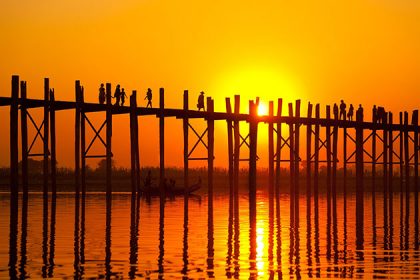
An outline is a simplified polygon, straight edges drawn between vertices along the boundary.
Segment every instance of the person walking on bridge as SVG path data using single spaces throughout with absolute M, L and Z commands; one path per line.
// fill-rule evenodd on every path
M 350 104 L 349 110 L 347 114 L 347 117 L 349 121 L 353 121 L 354 108 L 352 104 Z
M 120 104 L 121 93 L 120 86 L 120 85 L 118 84 L 114 93 L 114 97 L 116 100 L 114 105 L 117 106 L 121 105 Z
M 340 114 L 339 119 L 342 120 L 340 119 L 345 120 L 346 118 L 346 105 L 343 100 L 341 100 L 340 107 Z
M 105 102 L 105 90 L 104 85 L 102 82 L 101 85 L 99 89 L 99 102 L 100 104 L 104 104 Z
M 152 91 L 149 87 L 146 94 L 146 95 L 144 99 L 145 101 L 147 98 L 148 103 L 147 103 L 146 107 L 147 109 L 150 105 L 150 108 L 152 108 Z
M 199 96 L 198 97 L 197 107 L 199 112 L 202 108 L 203 110 L 204 111 L 205 111 L 204 100 L 204 93 L 205 92 L 201 91 Z
M 121 95 L 121 106 L 124 106 L 125 100 L 125 99 L 127 96 L 125 92 L 124 88 L 122 88 Z

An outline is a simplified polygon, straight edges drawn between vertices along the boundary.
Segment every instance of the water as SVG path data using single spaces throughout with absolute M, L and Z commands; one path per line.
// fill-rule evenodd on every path
M 337 219 L 327 220 L 326 196 L 321 195 L 319 202 L 319 217 L 315 218 L 313 208 L 307 220 L 306 197 L 300 196 L 300 218 L 298 227 L 290 227 L 289 195 L 282 195 L 278 201 L 272 200 L 264 193 L 258 191 L 256 220 L 250 224 L 248 199 L 247 194 L 240 194 L 238 215 L 229 211 L 229 195 L 214 196 L 213 217 L 208 216 L 207 196 L 189 198 L 187 216 L 184 210 L 184 199 L 167 200 L 163 209 L 157 199 L 136 201 L 127 193 L 113 194 L 111 208 L 107 208 L 105 193 L 89 193 L 86 197 L 84 211 L 80 200 L 79 213 L 76 213 L 74 194 L 59 193 L 56 199 L 55 216 L 49 199 L 48 217 L 44 214 L 42 194 L 30 194 L 27 215 L 21 210 L 22 202 L 20 197 L 18 218 L 10 214 L 10 195 L 0 193 L 0 278 L 19 277 L 46 278 L 121 278 L 180 279 L 230 278 L 243 279 L 255 278 L 263 279 L 320 277 L 324 278 L 345 277 L 413 279 L 420 278 L 420 266 L 418 232 L 418 223 L 414 221 L 414 196 L 411 197 L 410 216 L 406 215 L 405 203 L 401 212 L 399 195 L 394 196 L 393 215 L 384 221 L 382 198 L 381 193 L 376 195 L 376 217 L 372 216 L 371 196 L 365 195 L 365 207 L 363 241 L 356 246 L 355 197 L 349 194 L 347 201 L 346 215 L 344 215 L 343 198 L 338 196 Z

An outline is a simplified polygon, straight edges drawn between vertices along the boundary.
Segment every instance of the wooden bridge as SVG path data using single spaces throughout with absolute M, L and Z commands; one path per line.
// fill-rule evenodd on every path
M 137 106 L 135 90 L 131 93 L 129 106 L 116 106 L 111 104 L 111 83 L 106 84 L 106 104 L 84 103 L 84 91 L 80 81 L 75 81 L 75 101 L 65 101 L 55 100 L 54 90 L 50 88 L 49 79 L 44 79 L 44 100 L 27 98 L 26 82 L 19 80 L 19 76 L 13 76 L 11 97 L 0 97 L 0 106 L 10 106 L 10 191 L 13 197 L 17 197 L 19 189 L 18 147 L 19 111 L 21 115 L 20 121 L 22 161 L 21 178 L 23 197 L 28 198 L 28 157 L 43 156 L 43 189 L 44 199 L 48 201 L 48 192 L 56 193 L 56 127 L 55 115 L 58 110 L 75 110 L 75 192 L 77 196 L 86 192 L 86 158 L 106 158 L 106 192 L 109 199 L 112 193 L 112 170 L 111 166 L 112 152 L 112 116 L 118 114 L 126 114 L 130 116 L 131 184 L 133 195 L 140 190 L 140 157 L 138 135 L 144 133 L 138 129 L 138 116 L 153 115 L 159 119 L 160 159 L 160 181 L 161 197 L 164 197 L 165 159 L 164 143 L 165 135 L 165 118 L 174 117 L 183 120 L 184 168 L 184 185 L 186 190 L 189 185 L 188 166 L 190 160 L 206 160 L 208 165 L 208 186 L 209 206 L 212 210 L 213 193 L 214 121 L 223 121 L 227 122 L 227 142 L 229 158 L 229 183 L 231 198 L 238 202 L 239 161 L 249 162 L 249 190 L 250 218 L 256 217 L 257 153 L 258 123 L 268 123 L 268 144 L 269 190 L 270 196 L 279 195 L 281 164 L 287 164 L 290 169 L 290 213 L 292 222 L 299 222 L 299 192 L 300 162 L 305 160 L 307 210 L 311 211 L 311 200 L 313 196 L 315 214 L 318 214 L 319 174 L 320 163 L 325 163 L 327 168 L 326 185 L 327 185 L 328 217 L 337 217 L 337 167 L 339 160 L 338 136 L 342 134 L 342 163 L 344 180 L 343 193 L 346 204 L 346 183 L 348 164 L 356 164 L 356 214 L 358 225 L 363 227 L 363 195 L 367 188 L 364 179 L 366 164 L 371 165 L 372 179 L 371 189 L 374 204 L 377 181 L 381 179 L 384 202 L 384 213 L 391 214 L 392 208 L 394 168 L 399 170 L 400 195 L 405 194 L 406 208 L 409 209 L 410 177 L 410 166 L 414 166 L 414 171 L 415 211 L 415 219 L 418 220 L 418 166 L 419 138 L 418 111 L 413 111 L 410 122 L 408 112 L 399 113 L 399 123 L 394 123 L 392 112 L 386 112 L 384 116 L 369 122 L 363 120 L 363 111 L 356 112 L 356 121 L 340 120 L 337 112 L 331 114 L 331 107 L 326 105 L 326 115 L 321 117 L 319 104 L 308 104 L 307 116 L 301 116 L 301 100 L 288 104 L 288 115 L 282 115 L 282 99 L 277 99 L 277 111 L 274 115 L 274 101 L 269 102 L 269 113 L 266 117 L 257 115 L 258 99 L 249 101 L 249 114 L 240 113 L 240 95 L 235 95 L 233 111 L 230 99 L 226 97 L 226 112 L 214 112 L 214 99 L 207 97 L 207 111 L 197 111 L 189 109 L 188 98 L 188 91 L 184 91 L 182 109 L 164 108 L 164 88 L 159 89 L 159 108 L 146 108 Z M 97 129 L 88 118 L 90 112 L 105 112 L 105 119 L 101 126 Z M 43 121 L 39 126 L 29 113 L 32 108 L 44 108 Z M 207 124 L 206 130 L 200 134 L 188 120 L 196 118 L 203 119 Z M 90 148 L 95 141 L 100 141 L 105 149 L 104 154 L 90 154 Z M 207 150 L 207 157 L 193 157 L 192 153 L 198 145 L 203 145 Z M 43 142 L 43 152 L 38 154 L 30 152 L 37 138 Z M 30 146 L 28 140 L 28 119 L 37 131 Z M 305 131 L 306 143 L 304 160 L 301 156 L 301 130 Z M 241 134 L 239 129 L 241 121 L 249 124 L 249 134 L 245 136 Z M 95 135 L 88 145 L 86 141 L 86 127 L 91 128 Z M 241 159 L 239 151 L 244 148 L 249 148 L 249 158 Z M 197 139 L 195 145 L 189 147 L 189 135 L 191 131 Z M 376 169 L 379 164 L 382 170 L 380 179 Z M 105 140 L 100 134 L 103 129 L 107 130 Z M 325 158 L 320 158 L 320 150 L 325 150 Z M 349 154 L 350 144 L 355 147 Z M 367 143 L 371 143 L 371 148 L 366 150 Z

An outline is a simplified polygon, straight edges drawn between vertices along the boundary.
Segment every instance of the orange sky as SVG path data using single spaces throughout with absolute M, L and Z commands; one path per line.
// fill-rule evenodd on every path
M 120 83 L 129 93 L 133 89 L 139 90 L 141 103 L 146 89 L 151 86 L 157 98 L 158 87 L 166 88 L 166 107 L 181 107 L 183 89 L 190 89 L 190 104 L 194 105 L 198 92 L 202 90 L 215 99 L 216 110 L 224 110 L 224 97 L 241 93 L 245 111 L 248 99 L 259 95 L 263 101 L 282 97 L 289 101 L 301 97 L 305 113 L 307 101 L 324 104 L 336 102 L 343 98 L 348 103 L 363 103 L 367 109 L 375 103 L 395 111 L 415 109 L 420 102 L 420 2 L 411 0 L 299 1 L 168 1 L 136 0 L 114 1 L 109 0 L 37 1 L 1 1 L 0 6 L 0 87 L 2 96 L 10 95 L 10 78 L 13 73 L 28 81 L 28 97 L 42 97 L 43 77 L 49 77 L 59 100 L 72 100 L 74 96 L 74 80 L 80 79 L 85 88 L 86 100 L 96 101 L 98 85 L 102 82 Z M 58 130 L 58 161 L 61 166 L 73 166 L 73 112 L 59 112 L 58 121 L 62 125 Z M 158 165 L 157 121 L 150 118 L 140 118 L 140 129 L 144 136 L 141 142 L 141 160 L 143 165 Z M 128 117 L 114 117 L 113 150 L 118 165 L 129 166 Z M 182 165 L 181 120 L 170 120 L 167 126 L 166 165 Z M 216 125 L 216 166 L 226 166 L 225 122 Z M 0 139 L 0 166 L 8 165 L 8 110 L 0 108 L 1 123 L 7 131 Z M 265 140 L 263 136 L 259 148 L 262 159 L 259 165 L 264 166 Z

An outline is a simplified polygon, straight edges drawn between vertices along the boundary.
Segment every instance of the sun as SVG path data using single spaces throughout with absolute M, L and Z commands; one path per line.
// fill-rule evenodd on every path
M 268 113 L 268 107 L 266 103 L 260 101 L 258 107 L 258 108 L 257 114 L 260 116 L 264 116 L 268 115 L 269 111 Z

